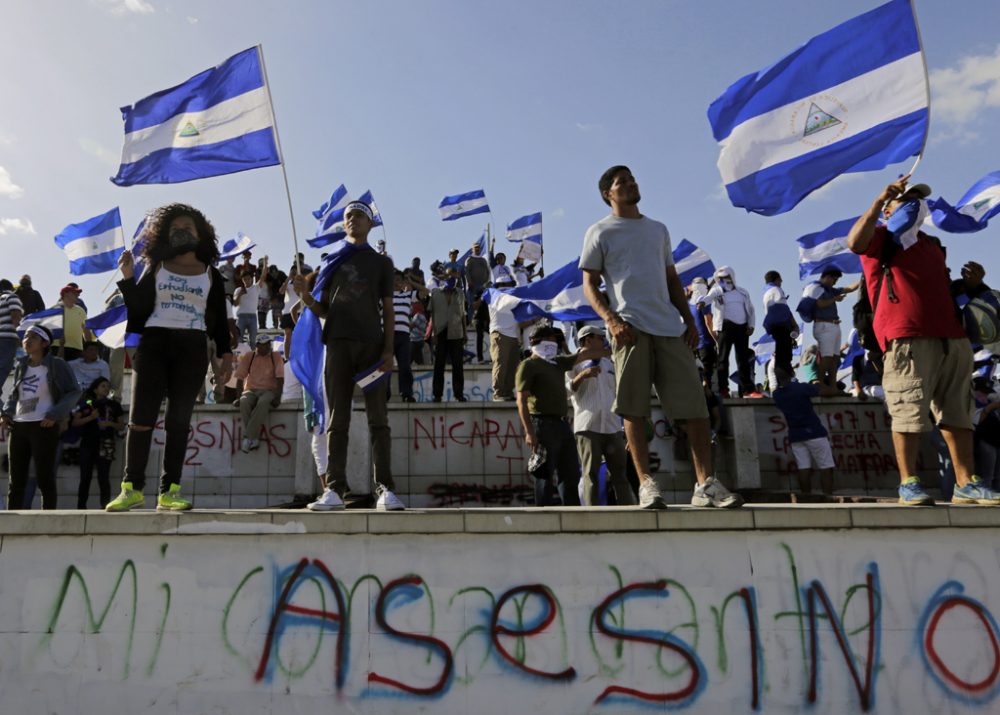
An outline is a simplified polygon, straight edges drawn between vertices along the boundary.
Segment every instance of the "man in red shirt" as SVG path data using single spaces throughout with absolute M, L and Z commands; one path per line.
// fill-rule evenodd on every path
M 921 433 L 932 430 L 932 414 L 947 444 L 954 464 L 957 485 L 951 502 L 1000 505 L 1000 496 L 974 475 L 971 377 L 973 366 L 972 348 L 953 307 L 944 252 L 938 241 L 920 232 L 912 245 L 891 232 L 893 213 L 930 195 L 930 188 L 922 183 L 907 188 L 908 175 L 887 186 L 852 228 L 847 241 L 851 250 L 860 255 L 870 301 L 874 308 L 873 329 L 885 355 L 883 381 L 887 408 L 892 419 L 893 441 L 900 473 L 899 503 L 906 505 L 929 505 L 934 503 L 915 475 Z M 882 214 L 886 217 L 887 226 L 875 225 Z

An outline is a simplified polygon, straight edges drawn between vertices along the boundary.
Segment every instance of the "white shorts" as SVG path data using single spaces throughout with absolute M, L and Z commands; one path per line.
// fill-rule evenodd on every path
M 813 336 L 818 346 L 818 349 L 821 357 L 826 358 L 839 356 L 841 345 L 841 328 L 839 324 L 826 322 L 815 322 L 813 325 Z
M 792 454 L 800 471 L 814 467 L 821 470 L 835 467 L 830 441 L 828 437 L 821 437 L 799 442 L 791 443 Z

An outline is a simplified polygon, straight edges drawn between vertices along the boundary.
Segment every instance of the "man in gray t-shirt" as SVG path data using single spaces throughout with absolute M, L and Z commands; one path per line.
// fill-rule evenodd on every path
M 607 170 L 598 181 L 602 198 L 613 212 L 587 229 L 579 265 L 584 272 L 584 290 L 590 304 L 606 323 L 613 342 L 617 393 L 613 410 L 623 418 L 628 446 L 640 480 L 639 501 L 642 508 L 662 509 L 666 506 L 650 473 L 646 420 L 651 413 L 650 386 L 655 386 L 664 413 L 672 420 L 683 420 L 689 437 L 697 482 L 691 502 L 695 506 L 737 507 L 743 502 L 712 476 L 710 432 L 707 408 L 693 353 L 699 337 L 674 262 L 669 234 L 664 224 L 641 215 L 638 206 L 640 195 L 637 183 L 628 167 L 616 166 Z M 608 296 L 599 288 L 603 277 Z

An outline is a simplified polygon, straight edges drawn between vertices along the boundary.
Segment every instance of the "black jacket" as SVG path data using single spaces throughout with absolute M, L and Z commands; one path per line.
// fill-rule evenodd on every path
M 126 329 L 129 333 L 141 334 L 155 307 L 156 296 L 155 275 L 157 266 L 146 271 L 138 283 L 131 279 L 123 279 L 117 283 L 123 297 L 128 315 Z M 214 266 L 209 268 L 210 287 L 206 302 L 206 333 L 215 343 L 218 358 L 231 351 L 227 302 L 224 290 L 224 279 Z

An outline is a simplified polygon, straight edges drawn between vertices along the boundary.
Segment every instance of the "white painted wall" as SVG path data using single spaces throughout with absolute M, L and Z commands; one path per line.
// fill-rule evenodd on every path
M 687 713 L 750 713 L 756 692 L 761 713 L 848 713 L 926 713 L 998 712 L 1000 681 L 996 612 L 1000 611 L 999 551 L 993 530 L 932 530 L 591 534 L 293 535 L 62 537 L 4 536 L 0 558 L 0 675 L 4 713 L 241 713 L 640 713 L 651 709 L 626 692 L 595 705 L 611 687 L 651 694 L 690 692 L 673 703 Z M 609 636 L 595 627 L 595 614 L 618 590 L 641 583 L 631 598 L 610 600 L 604 627 L 637 634 L 667 647 Z M 392 588 L 383 610 L 389 627 L 406 635 L 394 638 L 378 621 L 378 601 L 391 581 L 407 578 L 413 583 Z M 501 626 L 516 632 L 541 623 L 535 636 L 490 635 L 494 608 Z M 753 650 L 741 588 L 750 600 L 760 648 Z M 323 568 L 333 575 L 342 594 L 354 591 L 349 606 L 341 606 Z M 528 596 L 499 603 L 509 589 L 537 586 Z M 289 596 L 281 598 L 298 564 L 307 564 Z M 825 616 L 827 600 L 836 617 L 810 620 L 809 601 Z M 344 633 L 339 686 L 336 617 Z M 869 579 L 873 586 L 874 624 L 869 614 Z M 817 667 L 814 699 L 809 685 L 813 665 Z M 836 632 L 846 632 L 846 659 Z M 406 693 L 391 680 L 426 693 Z

